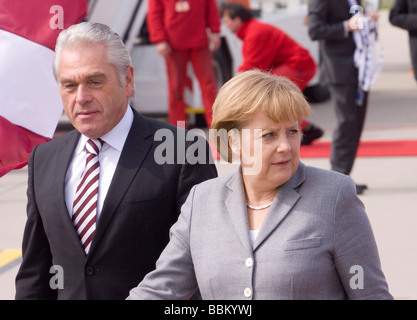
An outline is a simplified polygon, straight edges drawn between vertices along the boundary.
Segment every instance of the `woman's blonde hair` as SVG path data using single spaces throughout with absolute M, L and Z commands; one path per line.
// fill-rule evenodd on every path
M 213 105 L 213 118 L 210 132 L 212 141 L 215 145 L 222 158 L 228 162 L 232 162 L 232 151 L 230 146 L 228 137 L 230 132 L 234 130 L 240 130 L 252 117 L 259 109 L 269 118 L 276 123 L 293 119 L 300 121 L 305 117 L 310 116 L 310 107 L 304 96 L 298 86 L 286 78 L 257 70 L 251 70 L 238 74 L 222 86 Z

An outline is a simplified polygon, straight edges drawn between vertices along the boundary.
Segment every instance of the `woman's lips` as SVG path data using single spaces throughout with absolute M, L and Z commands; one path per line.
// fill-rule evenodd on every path
M 286 165 L 286 164 L 290 163 L 291 160 L 284 160 L 282 161 L 281 161 L 273 163 L 273 165 L 280 166 Z

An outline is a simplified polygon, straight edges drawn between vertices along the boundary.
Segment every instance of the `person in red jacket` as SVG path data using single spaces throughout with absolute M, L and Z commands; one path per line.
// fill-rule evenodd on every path
M 184 98 L 184 91 L 186 80 L 186 72 L 188 60 L 192 63 L 193 69 L 200 86 L 205 112 L 205 118 L 208 128 L 211 124 L 212 114 L 211 109 L 217 94 L 218 89 L 212 61 L 212 52 L 220 47 L 220 14 L 215 0 L 201 0 L 197 1 L 183 0 L 149 0 L 149 5 L 147 17 L 147 24 L 151 42 L 155 44 L 158 52 L 165 58 L 168 79 L 169 99 L 168 117 L 171 124 L 177 125 L 179 120 L 186 122 L 187 118 L 185 113 L 186 105 Z
M 222 7 L 222 16 L 226 26 L 243 41 L 242 50 L 243 61 L 238 68 L 238 73 L 252 69 L 257 69 L 288 78 L 294 82 L 302 91 L 306 88 L 310 80 L 314 77 L 317 68 L 315 62 L 308 51 L 283 31 L 276 27 L 259 21 L 254 18 L 250 9 L 238 2 L 225 2 Z M 324 134 L 322 130 L 305 119 L 304 118 L 301 127 L 303 134 L 302 144 L 306 145 L 311 144 L 313 140 L 320 138 Z

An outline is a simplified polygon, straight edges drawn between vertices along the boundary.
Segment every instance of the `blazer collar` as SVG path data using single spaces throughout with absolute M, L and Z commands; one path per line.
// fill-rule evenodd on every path
M 297 170 L 289 181 L 280 187 L 270 208 L 268 211 L 254 244 L 253 248 L 254 252 L 261 244 L 278 226 L 291 211 L 294 206 L 301 197 L 297 189 L 305 180 L 306 177 L 305 164 L 299 163 Z
M 246 200 L 242 177 L 241 168 L 230 178 L 226 185 L 229 190 L 229 194 L 226 200 L 226 206 L 231 217 L 231 222 L 243 246 L 251 251 L 255 251 L 259 246 L 281 222 L 289 213 L 300 197 L 297 188 L 306 180 L 306 168 L 304 164 L 300 162 L 296 171 L 289 181 L 284 184 L 280 187 L 264 220 L 256 240 L 252 248 L 249 237 L 249 226 L 247 217 Z
M 61 214 L 64 222 L 65 229 L 69 236 L 69 242 L 79 250 L 80 254 L 85 254 L 84 250 L 71 220 L 66 204 L 65 197 L 65 181 L 68 168 L 81 135 L 78 131 L 73 130 L 63 136 L 56 139 L 62 139 L 63 142 L 59 144 L 59 150 L 57 150 L 58 160 L 51 164 L 50 171 L 55 173 L 51 177 L 55 180 L 50 182 L 57 186 L 56 190 L 59 191 L 56 195 L 56 202 L 58 207 L 56 209 L 57 214 Z
M 249 237 L 249 226 L 247 217 L 246 212 L 246 200 L 245 193 L 241 171 L 241 166 L 236 173 L 231 176 L 230 180 L 226 183 L 226 187 L 229 189 L 229 193 L 226 199 L 225 205 L 230 216 L 230 223 L 234 228 L 243 246 L 250 252 L 252 252 L 252 249 Z

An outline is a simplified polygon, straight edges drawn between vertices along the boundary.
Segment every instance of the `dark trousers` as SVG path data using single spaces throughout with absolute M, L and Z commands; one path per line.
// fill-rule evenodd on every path
M 331 85 L 329 88 L 332 101 L 334 108 L 337 121 L 337 125 L 333 134 L 333 138 L 331 150 L 331 169 L 338 172 L 349 175 L 351 173 L 356 156 L 360 140 L 361 135 L 364 125 L 367 108 L 368 97 L 368 93 L 364 94 L 362 105 L 358 105 L 356 101 L 357 86 L 353 84 L 345 84 L 343 85 Z

